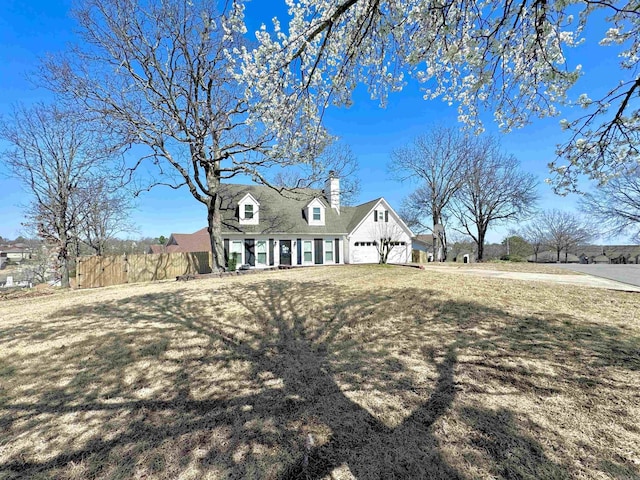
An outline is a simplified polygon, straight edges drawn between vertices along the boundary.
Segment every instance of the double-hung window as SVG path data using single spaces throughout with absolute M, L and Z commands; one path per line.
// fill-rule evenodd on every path
M 238 265 L 242 264 L 243 242 L 241 241 L 232 241 L 231 243 L 230 254 L 231 256 L 235 255 L 236 256 L 236 260 Z
M 303 261 L 306 262 L 312 262 L 313 258 L 312 251 L 312 241 L 310 240 L 304 240 L 303 243 Z
M 245 204 L 244 207 L 244 219 L 250 220 L 249 219 L 254 219 L 254 205 L 252 204 Z
M 325 240 L 325 262 L 334 262 L 333 244 L 333 240 Z
M 265 265 L 267 264 L 267 245 L 265 240 L 259 240 L 256 242 L 257 262 L 258 264 Z
M 316 221 L 321 221 L 321 211 L 320 207 L 313 207 L 313 220 Z

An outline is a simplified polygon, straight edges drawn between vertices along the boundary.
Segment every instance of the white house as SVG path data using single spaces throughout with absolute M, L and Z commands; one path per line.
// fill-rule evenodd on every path
M 238 265 L 244 264 L 254 268 L 277 266 L 318 265 L 352 263 L 379 263 L 381 255 L 386 255 L 388 263 L 405 263 L 411 261 L 411 231 L 387 202 L 382 197 L 354 207 L 340 205 L 340 183 L 338 178 L 332 177 L 326 181 L 324 190 L 306 189 L 280 193 L 270 187 L 223 184 L 222 206 L 223 222 L 222 232 L 226 261 L 232 253 L 236 255 Z
M 383 197 L 361 205 L 354 208 L 352 219 L 349 225 L 347 237 L 348 250 L 347 263 L 379 263 L 380 255 L 385 253 L 384 249 L 388 251 L 387 263 L 406 263 L 411 261 L 412 232 Z

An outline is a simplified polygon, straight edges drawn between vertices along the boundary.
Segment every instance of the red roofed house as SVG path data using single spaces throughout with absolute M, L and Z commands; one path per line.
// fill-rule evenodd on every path
M 150 245 L 147 253 L 179 253 L 198 252 L 211 251 L 211 246 L 208 232 L 206 227 L 191 234 L 172 233 L 169 238 L 166 245 Z

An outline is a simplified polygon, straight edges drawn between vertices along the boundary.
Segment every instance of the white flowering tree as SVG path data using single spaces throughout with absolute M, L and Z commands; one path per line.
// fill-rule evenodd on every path
M 185 186 L 197 201 L 205 206 L 213 255 L 213 269 L 224 266 L 220 183 L 244 175 L 268 185 L 275 174 L 286 167 L 297 167 L 308 176 L 319 178 L 332 168 L 317 160 L 317 153 L 324 145 L 327 137 L 319 124 L 318 111 L 307 96 L 289 96 L 281 87 L 257 92 L 242 82 L 242 75 L 250 72 L 239 63 L 244 46 L 246 29 L 242 2 L 218 2 L 214 0 L 87 0 L 80 3 L 75 15 L 80 27 L 83 43 L 61 57 L 50 58 L 43 67 L 43 78 L 53 89 L 77 101 L 125 144 L 142 146 L 146 151 L 136 165 L 156 165 L 159 173 L 150 185 L 162 184 L 175 188 Z
M 536 117 L 555 116 L 562 105 L 577 104 L 585 108 L 585 115 L 562 124 L 572 132 L 566 144 L 558 147 L 559 160 L 549 165 L 555 173 L 554 186 L 561 191 L 575 189 L 578 172 L 603 181 L 616 174 L 620 167 L 640 161 L 638 147 L 640 143 L 639 78 L 640 11 L 636 0 L 523 0 L 516 2 L 484 0 L 288 0 L 290 18 L 286 30 L 275 19 L 273 29 L 264 28 L 257 33 L 258 48 L 243 50 L 244 76 L 253 95 L 274 99 L 266 111 L 276 116 L 285 111 L 277 104 L 286 93 L 295 97 L 314 96 L 320 109 L 332 103 L 348 105 L 356 83 L 366 83 L 372 96 L 385 103 L 390 93 L 404 88 L 409 75 L 423 84 L 425 99 L 439 98 L 458 107 L 459 120 L 476 130 L 481 130 L 480 113 L 491 110 L 499 127 L 506 131 L 526 124 Z M 581 65 L 567 66 L 565 51 L 581 43 L 584 30 L 602 16 L 610 27 L 600 44 L 620 56 L 620 68 L 612 77 L 608 92 L 595 101 L 585 94 L 573 101 L 567 92 L 581 76 Z

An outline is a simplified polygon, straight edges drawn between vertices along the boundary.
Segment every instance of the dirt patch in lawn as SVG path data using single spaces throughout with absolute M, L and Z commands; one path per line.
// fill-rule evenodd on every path
M 243 277 L 116 287 L 0 304 L 0 478 L 281 478 L 531 478 L 640 478 L 640 295 L 620 292 L 482 278 L 396 267 L 366 266 L 283 271 Z

